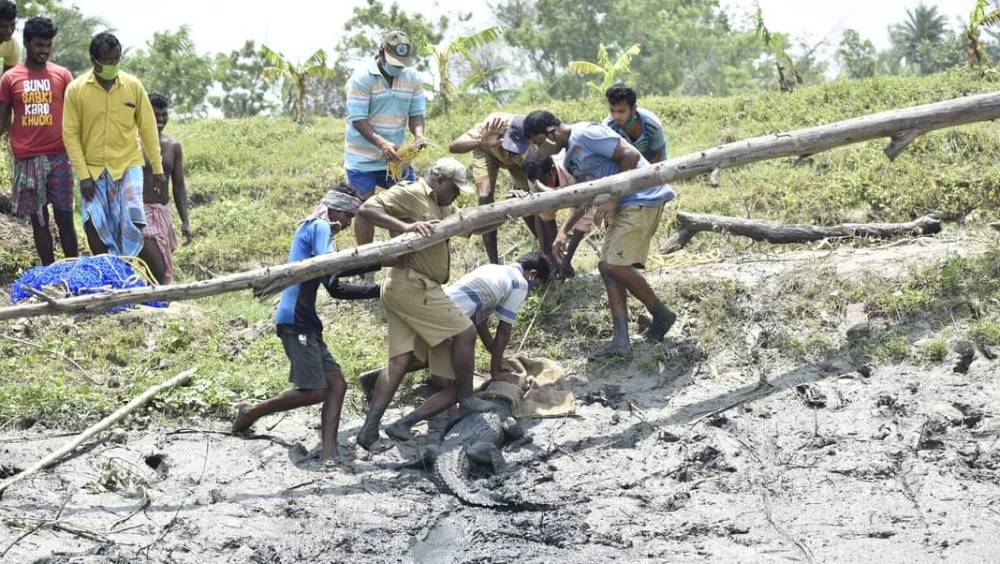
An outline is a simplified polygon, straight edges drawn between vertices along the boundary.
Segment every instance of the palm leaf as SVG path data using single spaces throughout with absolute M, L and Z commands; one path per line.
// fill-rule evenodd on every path
M 612 68 L 613 74 L 626 73 L 629 71 L 632 59 L 641 52 L 640 44 L 636 43 L 630 47 L 617 59 Z
M 326 68 L 327 56 L 323 49 L 319 49 L 311 55 L 306 61 L 302 68 L 306 70 L 318 67 Z
M 286 78 L 288 73 L 281 69 L 272 66 L 266 68 L 262 70 L 263 74 L 267 79 L 272 80 L 280 80 Z
M 500 67 L 485 69 L 480 67 L 472 74 L 464 79 L 458 87 L 458 92 L 467 93 L 473 89 L 490 81 L 495 79 L 503 73 L 506 68 Z
M 1000 23 L 1000 9 L 996 9 L 988 13 L 983 16 L 979 23 L 979 27 L 988 27 Z
M 603 43 L 599 45 L 597 64 L 604 69 L 609 69 L 611 65 L 610 59 L 606 48 Z
M 607 71 L 605 68 L 595 63 L 588 61 L 571 61 L 568 66 L 569 70 L 576 73 L 586 75 L 603 74 Z
M 473 49 L 479 48 L 498 40 L 502 37 L 504 30 L 498 26 L 493 26 L 479 31 L 469 35 L 457 38 L 450 44 L 447 50 L 454 54 L 464 55 Z
M 289 62 L 281 54 L 274 51 L 265 45 L 261 45 L 261 52 L 267 61 L 271 64 L 272 68 L 276 68 L 282 71 L 286 71 L 290 66 Z
M 985 16 L 989 0 L 977 0 L 977 2 L 970 17 L 970 29 L 978 28 L 982 23 Z

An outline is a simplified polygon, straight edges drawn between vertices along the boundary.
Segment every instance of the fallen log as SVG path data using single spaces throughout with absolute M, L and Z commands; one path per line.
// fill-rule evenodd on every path
M 0 320 L 60 313 L 99 313 L 113 306 L 146 302 L 187 300 L 244 289 L 271 290 L 282 288 L 323 275 L 334 274 L 375 264 L 422 249 L 456 235 L 469 233 L 502 221 L 546 211 L 599 202 L 606 198 L 627 195 L 661 183 L 692 178 L 726 168 L 775 158 L 815 154 L 839 146 L 882 138 L 892 139 L 885 152 L 892 160 L 920 134 L 943 128 L 1000 118 L 1000 91 L 880 113 L 825 125 L 738 141 L 658 163 L 654 165 L 558 190 L 463 210 L 438 224 L 431 236 L 407 234 L 385 242 L 373 243 L 295 263 L 267 267 L 187 284 L 127 289 L 29 304 L 0 308 Z
M 940 219 L 930 216 L 924 216 L 910 222 L 900 223 L 849 223 L 831 226 L 823 226 L 796 224 L 784 224 L 722 216 L 682 212 L 677 212 L 677 230 L 662 246 L 660 250 L 661 254 L 668 254 L 676 252 L 684 248 L 696 234 L 707 231 L 731 235 L 737 235 L 776 244 L 783 244 L 809 242 L 827 239 L 857 238 L 886 239 L 910 235 L 923 235 L 939 233 L 941 229 Z
M 194 375 L 196 368 L 192 368 L 181 373 L 167 381 L 150 388 L 108 416 L 78 435 L 58 449 L 43 458 L 30 467 L 0 483 L 0 498 L 7 488 L 16 483 L 41 470 L 54 464 L 88 440 L 117 423 L 136 410 L 147 403 L 154 397 L 163 391 L 187 383 Z

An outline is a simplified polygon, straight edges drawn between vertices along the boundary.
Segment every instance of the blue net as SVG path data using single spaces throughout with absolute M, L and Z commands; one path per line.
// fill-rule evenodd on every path
M 11 293 L 12 302 L 17 303 L 33 296 L 28 288 L 38 291 L 50 286 L 56 286 L 65 292 L 74 296 L 97 293 L 111 289 L 135 288 L 148 285 L 135 271 L 129 263 L 116 256 L 110 255 L 101 255 L 96 257 L 82 257 L 60 261 L 50 265 L 34 267 L 23 274 L 13 283 Z M 116 313 L 132 306 L 120 305 L 107 309 L 108 313 Z M 146 306 L 166 308 L 168 302 L 149 302 Z

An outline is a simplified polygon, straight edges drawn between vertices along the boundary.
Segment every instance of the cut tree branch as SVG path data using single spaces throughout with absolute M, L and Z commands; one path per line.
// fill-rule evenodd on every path
M 70 441 L 55 451 L 47 455 L 30 467 L 0 483 L 0 496 L 12 485 L 45 468 L 54 464 L 77 448 L 86 441 L 115 424 L 151 400 L 160 392 L 188 383 L 197 369 L 193 368 L 181 373 L 169 380 L 148 389 L 125 405 L 75 437 Z
M 910 222 L 902 223 L 851 223 L 829 226 L 782 224 L 723 216 L 682 212 L 677 212 L 677 230 L 664 244 L 660 250 L 661 254 L 669 254 L 679 251 L 698 233 L 707 231 L 725 234 L 744 236 L 754 240 L 778 244 L 809 242 L 827 239 L 858 238 L 885 239 L 910 235 L 923 235 L 939 233 L 941 229 L 940 219 L 930 216 L 924 216 Z
M 746 164 L 771 159 L 817 153 L 839 146 L 882 138 L 895 139 L 886 152 L 894 157 L 917 133 L 1000 118 L 1000 91 L 880 113 L 825 125 L 738 141 L 658 163 L 654 165 L 558 190 L 463 210 L 438 224 L 431 236 L 406 234 L 384 242 L 374 243 L 293 263 L 267 267 L 187 284 L 126 289 L 36 303 L 0 308 L 0 320 L 60 313 L 87 313 L 102 312 L 113 306 L 146 302 L 186 300 L 246 289 L 279 289 L 323 275 L 329 275 L 375 264 L 428 247 L 456 235 L 468 233 L 509 219 L 551 210 L 599 202 L 608 197 L 621 197 L 665 182 L 678 181 L 712 173 L 717 168 Z

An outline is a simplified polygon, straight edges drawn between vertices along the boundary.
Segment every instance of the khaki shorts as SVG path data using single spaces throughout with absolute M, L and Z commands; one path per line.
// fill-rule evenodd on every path
M 529 188 L 529 184 L 521 166 L 517 165 L 506 165 L 501 163 L 494 155 L 484 151 L 478 150 L 473 150 L 473 180 L 478 185 L 488 181 L 490 185 L 495 189 L 497 175 L 500 168 L 506 169 L 510 175 L 515 189 L 527 191 Z
M 651 242 L 659 224 L 664 205 L 653 207 L 627 206 L 618 210 L 614 217 L 614 224 L 608 228 L 600 255 L 599 260 L 613 265 L 643 268 L 648 254 Z
M 450 339 L 472 327 L 472 323 L 445 293 L 441 285 L 410 269 L 392 268 L 382 287 L 381 296 L 385 308 L 388 330 L 389 359 L 412 351 L 423 363 L 429 361 L 434 375 L 453 378 L 450 359 Z

